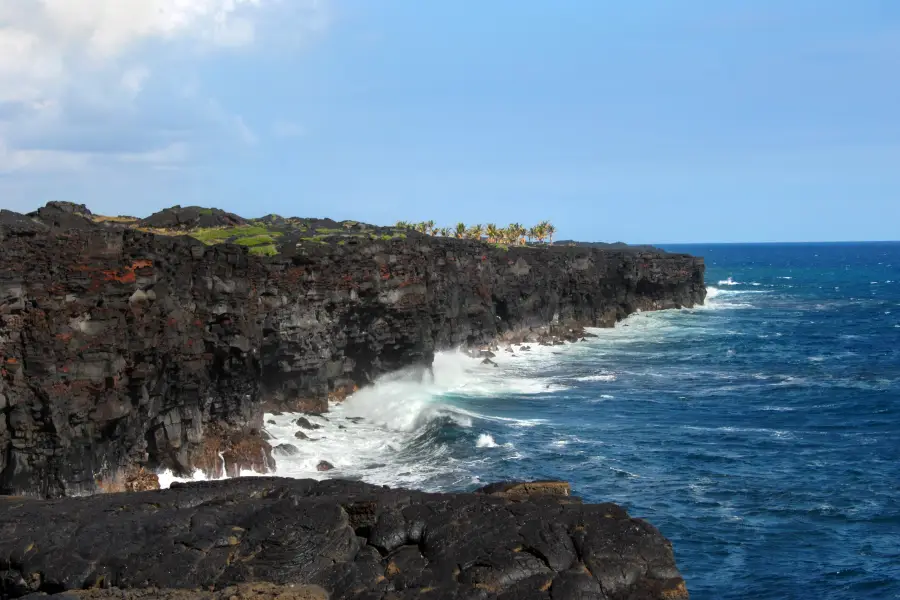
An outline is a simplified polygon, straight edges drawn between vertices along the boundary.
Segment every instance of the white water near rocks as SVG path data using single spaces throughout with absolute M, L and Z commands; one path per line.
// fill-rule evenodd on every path
M 626 353 L 630 341 L 669 334 L 679 326 L 669 318 L 660 318 L 663 313 L 637 313 L 611 329 L 591 329 L 601 343 L 579 343 L 560 346 L 527 345 L 530 349 L 515 346 L 512 353 L 500 349 L 493 359 L 497 366 L 486 365 L 460 351 L 447 351 L 436 354 L 431 373 L 410 369 L 386 375 L 339 403 L 333 403 L 326 415 L 265 414 L 265 430 L 270 436 L 277 464 L 275 475 L 296 478 L 339 478 L 358 479 L 381 485 L 429 488 L 428 482 L 440 480 L 442 486 L 464 486 L 473 482 L 465 463 L 479 458 L 460 459 L 451 455 L 449 447 L 439 441 L 421 439 L 442 423 L 452 422 L 456 426 L 471 431 L 475 439 L 473 446 L 482 451 L 504 448 L 513 460 L 518 456 L 514 442 L 499 443 L 491 434 L 478 431 L 479 425 L 503 424 L 525 433 L 529 428 L 542 423 L 542 419 L 518 419 L 472 411 L 454 403 L 454 399 L 536 395 L 568 388 L 564 379 L 534 377 L 534 371 L 551 363 L 574 359 L 583 352 L 598 358 L 609 352 Z M 718 303 L 715 298 L 729 294 L 710 287 L 706 309 L 744 307 L 736 302 Z M 618 376 L 614 372 L 602 370 L 593 374 L 577 377 L 575 381 L 613 382 Z M 160 487 L 168 487 L 172 482 L 189 480 L 165 472 L 160 475 Z M 296 422 L 302 416 L 318 428 L 310 430 L 301 428 Z M 331 471 L 320 471 L 316 468 L 322 460 L 335 466 Z M 206 479 L 199 471 L 191 480 Z M 297 439 L 298 431 L 309 439 Z M 258 475 L 248 471 L 241 475 Z M 613 398 L 606 394 L 601 400 Z

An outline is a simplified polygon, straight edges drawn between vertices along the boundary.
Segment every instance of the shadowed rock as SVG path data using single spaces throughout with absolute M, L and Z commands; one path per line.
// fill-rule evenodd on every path
M 0 595 L 16 598 L 34 592 L 62 592 L 95 585 L 132 591 L 80 591 L 76 597 L 90 599 L 159 597 L 174 600 L 221 600 L 230 585 L 237 598 L 257 599 L 324 598 L 315 588 L 243 587 L 264 582 L 276 586 L 320 586 L 334 599 L 455 598 L 669 600 L 689 597 L 667 541 L 655 528 L 613 504 L 585 505 L 569 495 L 531 494 L 514 499 L 484 494 L 428 494 L 337 480 L 321 481 L 256 477 L 223 481 L 176 484 L 169 490 L 46 501 L 8 497 L 0 499 Z M 530 484 L 511 484 L 506 493 Z M 548 481 L 533 486 L 549 490 Z M 137 593 L 141 587 L 157 590 Z M 182 592 L 159 590 L 206 590 Z

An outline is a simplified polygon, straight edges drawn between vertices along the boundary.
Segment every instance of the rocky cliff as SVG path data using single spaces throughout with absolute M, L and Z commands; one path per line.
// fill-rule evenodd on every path
M 273 231 L 275 256 L 255 256 L 251 247 L 227 243 L 208 245 L 186 236 L 158 235 L 127 224 L 99 220 L 71 206 L 50 205 L 29 216 L 0 212 L 0 492 L 52 497 L 139 486 L 142 468 L 236 473 L 240 467 L 263 471 L 272 465 L 267 445 L 260 437 L 263 405 L 310 411 L 325 410 L 328 397 L 338 398 L 388 371 L 412 365 L 429 365 L 436 350 L 461 345 L 479 345 L 509 335 L 534 338 L 549 327 L 563 338 L 576 336 L 579 326 L 608 326 L 632 312 L 694 305 L 704 300 L 703 259 L 685 255 L 623 249 L 499 247 L 473 241 L 379 232 L 298 237 Z M 300 223 L 295 230 L 309 232 L 309 225 Z
M 49 501 L 0 497 L 0 597 L 37 599 L 39 593 L 59 594 L 60 600 L 126 598 L 301 600 L 453 598 L 524 600 L 687 600 L 688 592 L 674 562 L 671 545 L 654 527 L 612 504 L 586 505 L 568 495 L 568 486 L 556 483 L 494 486 L 475 494 L 429 494 L 381 488 L 356 482 L 245 478 L 221 482 L 193 483 L 168 490 Z

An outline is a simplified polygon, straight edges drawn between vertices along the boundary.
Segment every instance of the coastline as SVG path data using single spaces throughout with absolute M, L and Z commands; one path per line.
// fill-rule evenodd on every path
M 200 467 L 210 476 L 271 469 L 271 449 L 261 435 L 264 409 L 321 414 L 330 399 L 339 399 L 388 373 L 411 367 L 426 371 L 439 348 L 485 345 L 510 333 L 550 327 L 566 330 L 588 325 L 610 325 L 634 311 L 696 305 L 705 298 L 703 259 L 681 254 L 574 247 L 494 247 L 481 242 L 421 236 L 387 239 L 340 235 L 329 243 L 297 242 L 272 258 L 251 256 L 245 247 L 228 244 L 207 245 L 187 237 L 162 235 L 91 221 L 70 206 L 54 204 L 28 216 L 3 213 L 0 237 L 10 259 L 0 273 L 0 294 L 3 298 L 1 394 L 7 399 L 7 426 L 0 436 L 0 488 L 8 493 L 54 496 L 88 493 L 96 490 L 141 489 L 150 484 L 145 472 L 166 469 L 184 475 Z
M 567 341 L 545 337 L 543 332 L 520 332 L 479 348 L 458 348 L 437 352 L 430 371 L 410 368 L 386 374 L 362 389 L 340 400 L 331 399 L 327 412 L 315 414 L 300 412 L 265 412 L 263 432 L 273 449 L 275 467 L 271 474 L 284 477 L 319 480 L 348 478 L 375 484 L 437 492 L 473 490 L 487 481 L 457 475 L 452 486 L 446 484 L 447 470 L 431 455 L 422 458 L 439 464 L 396 462 L 396 456 L 432 427 L 449 427 L 468 432 L 478 431 L 480 424 L 499 420 L 489 413 L 473 412 L 455 404 L 454 398 L 486 398 L 511 394 L 529 397 L 566 391 L 570 387 L 559 381 L 518 374 L 521 367 L 553 360 L 566 361 L 588 352 L 610 329 L 635 326 L 633 319 L 660 311 L 639 311 L 609 327 L 576 328 Z M 197 469 L 191 476 L 177 476 L 169 471 L 158 472 L 161 487 L 166 488 L 175 482 L 208 481 L 208 475 Z M 498 444 L 491 435 L 481 434 L 475 442 L 477 448 L 497 448 Z M 539 423 L 528 420 L 507 419 L 529 428 Z M 597 375 L 592 380 L 600 381 L 614 380 L 615 375 Z M 334 468 L 322 472 L 316 468 L 323 460 Z M 267 474 L 244 470 L 239 476 L 261 476 Z M 702 304 L 692 309 L 709 308 Z M 228 479 L 225 475 L 211 480 Z
M 442 348 L 463 347 L 459 360 L 489 371 L 505 360 L 505 345 L 557 352 L 586 338 L 585 326 L 611 326 L 633 312 L 695 306 L 705 298 L 703 259 L 660 251 L 561 247 L 495 247 L 483 242 L 440 238 L 339 235 L 328 241 L 290 241 L 277 256 L 259 258 L 237 244 L 206 244 L 185 236 L 157 234 L 89 219 L 81 208 L 55 203 L 27 216 L 0 212 L 0 241 L 7 257 L 0 269 L 0 486 L 5 531 L 14 532 L 0 583 L 4 595 L 61 591 L 83 587 L 184 587 L 253 581 L 280 584 L 296 562 L 294 555 L 258 558 L 269 547 L 290 546 L 291 529 L 258 527 L 283 511 L 281 503 L 327 511 L 312 519 L 349 540 L 337 556 L 323 539 L 301 535 L 311 556 L 329 557 L 330 575 L 292 574 L 290 581 L 322 585 L 337 597 L 355 597 L 367 590 L 389 595 L 406 587 L 475 590 L 484 598 L 535 591 L 540 597 L 614 593 L 615 597 L 687 598 L 669 543 L 656 529 L 610 504 L 584 505 L 575 497 L 546 496 L 545 489 L 569 489 L 566 483 L 540 484 L 527 494 L 425 494 L 333 479 L 315 484 L 309 480 L 237 476 L 246 471 L 271 472 L 283 447 L 270 444 L 265 412 L 297 412 L 310 432 L 369 395 L 368 411 L 387 411 L 380 422 L 397 424 L 390 403 L 409 409 L 403 394 L 379 396 L 379 385 L 435 382 L 434 360 Z M 476 515 L 509 514 L 509 532 L 537 527 L 557 548 L 524 550 L 502 538 L 486 538 L 483 549 L 466 547 L 467 530 L 454 506 Z M 387 547 L 377 541 L 380 524 L 394 532 L 411 494 L 438 515 L 425 532 L 460 530 L 430 550 L 415 517 L 404 526 L 403 542 Z M 90 558 L 59 562 L 58 548 L 41 536 L 60 537 L 60 520 L 96 535 L 115 535 L 120 521 L 104 507 L 117 504 L 130 526 L 108 544 L 118 551 L 101 555 L 76 534 L 64 552 Z M 189 552 L 164 573 L 133 580 L 111 565 L 120 563 L 137 572 L 158 567 L 151 556 L 174 542 Z M 193 482 L 158 491 L 160 469 L 183 475 L 199 470 L 208 478 L 234 477 L 227 481 Z M 409 545 L 410 559 L 440 576 L 407 581 L 393 554 Z M 142 539 L 141 531 L 156 531 L 160 518 L 189 528 L 183 536 Z M 372 577 L 351 591 L 340 587 L 363 564 Z M 226 525 L 259 537 L 257 546 L 216 529 Z M 369 414 L 347 414 L 347 439 L 360 439 L 348 425 L 362 419 L 380 423 Z M 471 526 L 484 531 L 494 520 L 472 517 Z M 360 501 L 368 524 L 351 524 Z M 211 522 L 197 531 L 198 508 Z M 336 468 L 321 457 L 316 472 Z M 257 566 L 234 572 L 235 561 Z M 21 544 L 21 536 L 44 540 Z M 491 448 L 489 436 L 477 443 Z

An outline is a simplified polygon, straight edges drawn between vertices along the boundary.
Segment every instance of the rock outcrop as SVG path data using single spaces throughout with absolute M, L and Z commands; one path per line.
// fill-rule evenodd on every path
M 615 504 L 584 505 L 576 498 L 556 493 L 502 497 L 486 494 L 431 494 L 383 488 L 356 482 L 253 478 L 172 486 L 170 490 L 45 501 L 23 498 L 0 497 L 0 596 L 14 598 L 42 592 L 65 598 L 170 598 L 178 600 L 240 598 L 275 599 L 310 598 L 352 599 L 454 598 L 646 600 L 675 600 L 689 597 L 669 543 L 651 524 L 631 517 Z M 131 591 L 85 591 L 71 595 L 64 592 L 84 588 L 119 588 Z
M 179 474 L 201 468 L 212 474 L 264 471 L 273 465 L 268 445 L 261 437 L 263 407 L 318 412 L 385 372 L 409 366 L 429 367 L 435 351 L 461 345 L 483 345 L 502 338 L 530 341 L 579 337 L 581 326 L 607 326 L 635 311 L 690 306 L 704 301 L 703 260 L 686 255 L 642 251 L 520 247 L 498 248 L 479 242 L 409 234 L 283 242 L 273 258 L 261 257 L 235 244 L 207 245 L 185 236 L 157 235 L 114 222 L 99 222 L 85 207 L 57 202 L 27 216 L 0 210 L 0 492 L 52 497 L 119 488 L 136 469 L 168 468 Z

